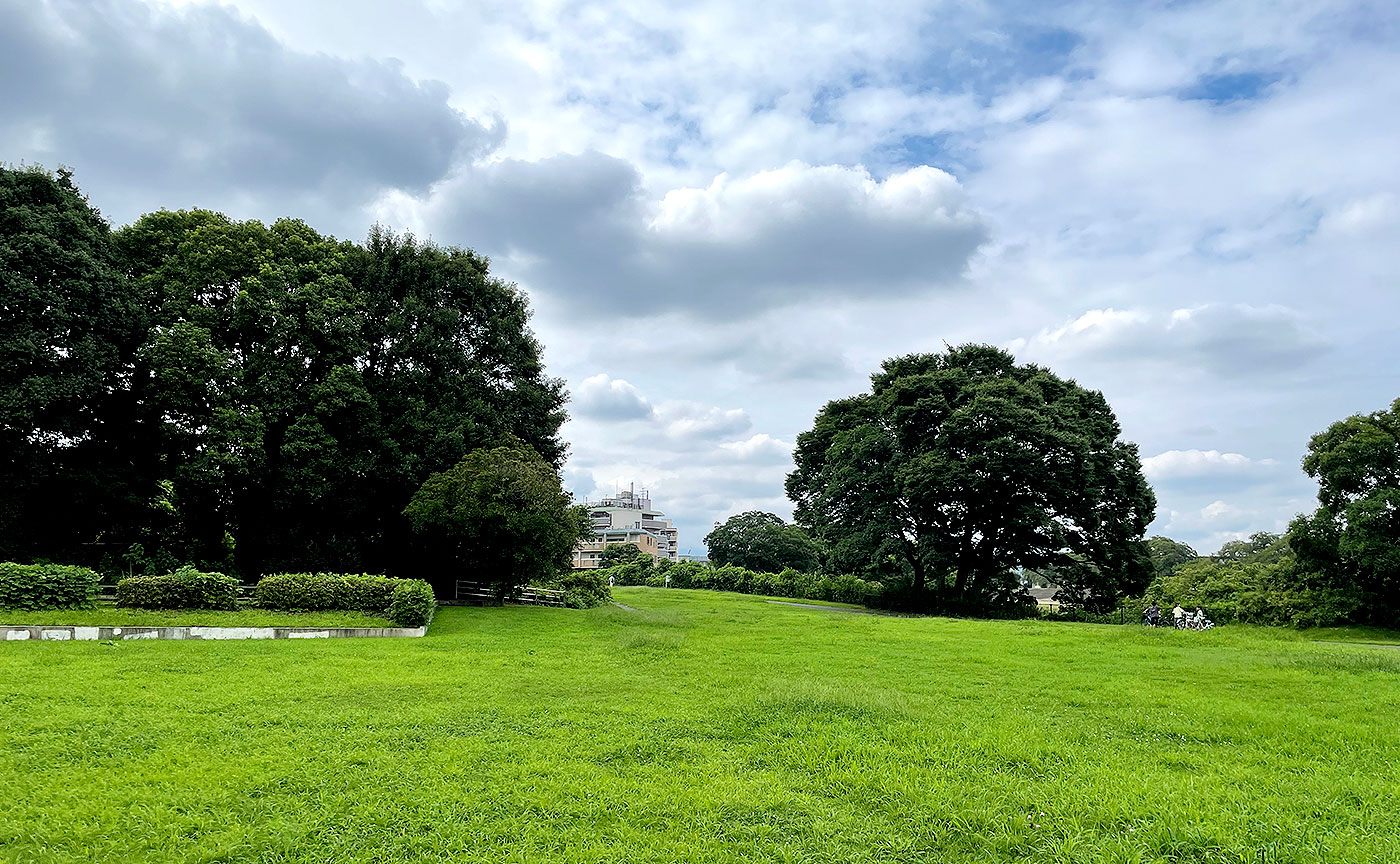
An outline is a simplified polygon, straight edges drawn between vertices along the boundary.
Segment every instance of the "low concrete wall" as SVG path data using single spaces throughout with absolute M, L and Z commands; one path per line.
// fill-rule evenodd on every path
M 408 628 L 214 627 L 189 626 L 181 627 L 130 627 L 43 625 L 0 625 L 0 641 L 73 641 L 158 639 L 170 640 L 308 639 L 327 638 L 423 637 L 428 627 Z

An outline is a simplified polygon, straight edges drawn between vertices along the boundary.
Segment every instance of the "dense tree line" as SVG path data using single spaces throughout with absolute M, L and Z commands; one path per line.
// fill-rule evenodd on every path
M 520 443 L 556 470 L 564 456 L 562 382 L 545 374 L 523 293 L 490 275 L 487 260 L 467 250 L 425 243 L 375 228 L 363 244 L 335 240 L 291 218 L 265 225 L 203 210 L 151 213 L 115 231 L 83 197 L 67 172 L 2 168 L 0 180 L 0 560 L 135 561 L 160 556 L 254 575 L 273 570 L 393 572 L 412 545 L 404 508 L 429 475 L 450 469 L 472 451 L 508 440 Z

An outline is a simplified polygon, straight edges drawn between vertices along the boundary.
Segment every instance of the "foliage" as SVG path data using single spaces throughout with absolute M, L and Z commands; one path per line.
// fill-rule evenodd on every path
M 431 586 L 424 580 L 398 580 L 393 590 L 391 600 L 387 608 L 387 617 L 401 627 L 424 627 L 430 622 L 437 607 L 436 600 Z
M 606 544 L 600 556 L 599 563 L 599 568 L 607 568 L 629 562 L 639 557 L 651 557 L 634 544 L 618 543 Z
M 52 174 L 36 167 L 0 167 L 0 455 L 0 560 L 46 557 L 74 561 L 83 543 L 97 536 L 134 496 L 140 498 L 139 479 L 124 473 L 135 437 L 130 420 L 131 398 L 123 388 L 144 329 L 143 313 L 124 280 L 108 224 L 80 193 L 66 169 Z
M 48 564 L 25 565 L 0 561 L 0 608 L 33 610 L 46 609 L 89 609 L 94 603 L 99 576 L 93 571 L 83 567 Z
M 1166 608 L 1180 604 L 1189 610 L 1201 605 L 1210 619 L 1218 623 L 1241 623 L 1303 627 L 1331 626 L 1348 619 L 1357 606 L 1356 596 L 1312 585 L 1290 553 L 1276 561 L 1225 560 L 1199 558 L 1183 564 L 1170 574 L 1154 580 L 1137 609 L 1139 613 L 1151 600 Z M 1273 554 L 1272 541 L 1260 544 L 1261 557 L 1268 558 Z
M 1400 702 L 1400 651 L 1313 643 L 1290 632 L 1241 627 L 1198 633 L 1009 621 L 904 619 L 801 609 L 712 592 L 618 589 L 616 598 L 638 612 L 607 607 L 578 614 L 536 607 L 443 608 L 426 639 L 251 643 L 13 643 L 0 645 L 0 678 L 7 699 L 0 729 L 0 832 L 8 859 L 45 862 L 138 861 L 148 864 L 269 858 L 336 862 L 565 861 L 1023 862 L 1027 864 L 1125 862 L 1342 864 L 1400 859 L 1393 778 L 1400 755 L 1392 706 Z
M 905 579 L 911 600 L 936 607 L 970 609 L 1024 604 L 1025 598 L 1015 572 L 1019 568 L 1055 567 L 1060 585 L 1091 608 L 1112 608 L 1122 595 L 1139 592 L 1151 578 L 1151 562 L 1141 536 L 1154 515 L 1155 499 L 1142 473 L 1135 445 L 1118 440 L 1120 428 L 1104 397 L 1033 365 L 1017 366 L 1009 354 L 991 346 L 965 345 L 937 355 L 909 355 L 884 362 L 868 393 L 828 403 L 817 416 L 813 429 L 798 436 L 794 471 L 786 482 L 797 522 L 831 550 L 833 568 Z
M 618 586 L 642 586 L 699 589 L 859 604 L 869 603 L 879 598 L 883 588 L 882 584 L 847 574 L 833 575 L 803 572 L 790 568 L 777 573 L 765 573 L 731 565 L 717 567 L 691 562 L 660 562 L 654 565 L 648 557 L 610 568 L 597 570 L 605 584 L 610 576 Z
M 116 595 L 118 607 L 144 609 L 231 610 L 239 608 L 239 581 L 234 577 L 219 573 L 202 572 L 186 565 L 167 575 L 129 577 L 118 582 Z
M 805 571 L 816 571 L 821 565 L 819 546 L 798 526 L 786 524 L 778 515 L 757 511 L 749 511 L 731 517 L 713 529 L 704 539 L 711 561 L 717 565 L 731 564 L 755 570 L 774 572 L 789 568 Z
M 1312 574 L 1318 587 L 1357 598 L 1356 620 L 1388 627 L 1400 626 L 1400 398 L 1388 410 L 1353 416 L 1336 423 L 1311 439 L 1303 470 L 1319 482 L 1318 509 L 1311 515 L 1299 516 L 1289 528 L 1289 540 L 1301 567 Z
M 253 604 L 259 608 L 288 611 L 357 610 L 381 615 L 389 606 L 396 587 L 401 580 L 391 579 L 381 575 L 317 573 L 287 573 L 264 576 L 254 587 Z
M 562 460 L 563 382 L 545 375 L 524 292 L 490 275 L 484 257 L 375 229 L 363 245 L 337 241 L 292 218 L 265 225 L 202 210 L 151 213 L 114 233 L 82 197 L 67 174 L 0 168 L 0 380 L 0 451 L 14 456 L 0 463 L 0 555 L 115 562 L 135 542 L 149 561 L 174 560 L 252 575 L 293 569 L 388 570 L 411 567 L 411 536 L 402 510 L 425 479 L 508 434 L 522 440 L 556 467 Z M 74 499 L 85 505 L 62 520 L 46 516 Z
M 381 575 L 318 573 L 290 573 L 265 575 L 254 587 L 253 604 L 262 609 L 293 612 L 354 611 L 386 617 L 400 626 L 411 627 L 423 626 L 431 617 L 436 604 L 431 587 L 425 580 L 390 578 Z
M 519 440 L 472 451 L 451 470 L 429 476 L 405 510 L 419 542 L 419 561 L 439 590 L 448 590 L 458 574 L 471 573 L 474 580 L 493 584 L 501 597 L 532 581 L 545 581 L 572 570 L 572 553 L 579 540 L 590 532 L 586 509 L 572 505 L 554 468 Z
M 1159 535 L 1149 538 L 1146 542 L 1155 578 L 1163 578 L 1171 575 L 1178 567 L 1201 556 L 1189 545 Z
M 1286 536 L 1261 531 L 1253 534 L 1246 540 L 1236 540 L 1225 542 L 1211 559 L 1223 563 L 1243 563 L 1276 564 L 1292 558 L 1292 551 Z
M 611 602 L 612 596 L 605 569 L 591 569 L 589 570 L 572 570 L 543 583 L 542 587 L 563 590 L 565 603 L 570 608 L 582 609 L 593 608 Z

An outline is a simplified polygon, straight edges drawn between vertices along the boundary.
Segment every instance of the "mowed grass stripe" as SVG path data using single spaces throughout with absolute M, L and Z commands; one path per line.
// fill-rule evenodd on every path
M 1290 632 L 1229 628 L 1202 633 L 1057 623 L 887 618 L 786 607 L 745 596 L 635 588 L 616 590 L 618 600 L 638 610 L 444 609 L 421 640 L 11 644 L 0 651 L 0 861 L 430 861 L 451 858 L 485 861 L 1387 861 L 1400 856 L 1400 653 L 1310 642 Z

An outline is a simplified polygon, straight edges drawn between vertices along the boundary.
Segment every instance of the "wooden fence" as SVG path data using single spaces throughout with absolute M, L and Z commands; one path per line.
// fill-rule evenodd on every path
M 454 598 L 455 603 L 473 605 L 491 605 L 500 601 L 496 589 L 489 584 L 462 580 L 456 582 Z M 550 589 L 526 586 L 504 599 L 508 601 L 521 604 L 560 607 L 565 606 L 564 591 L 557 589 Z

